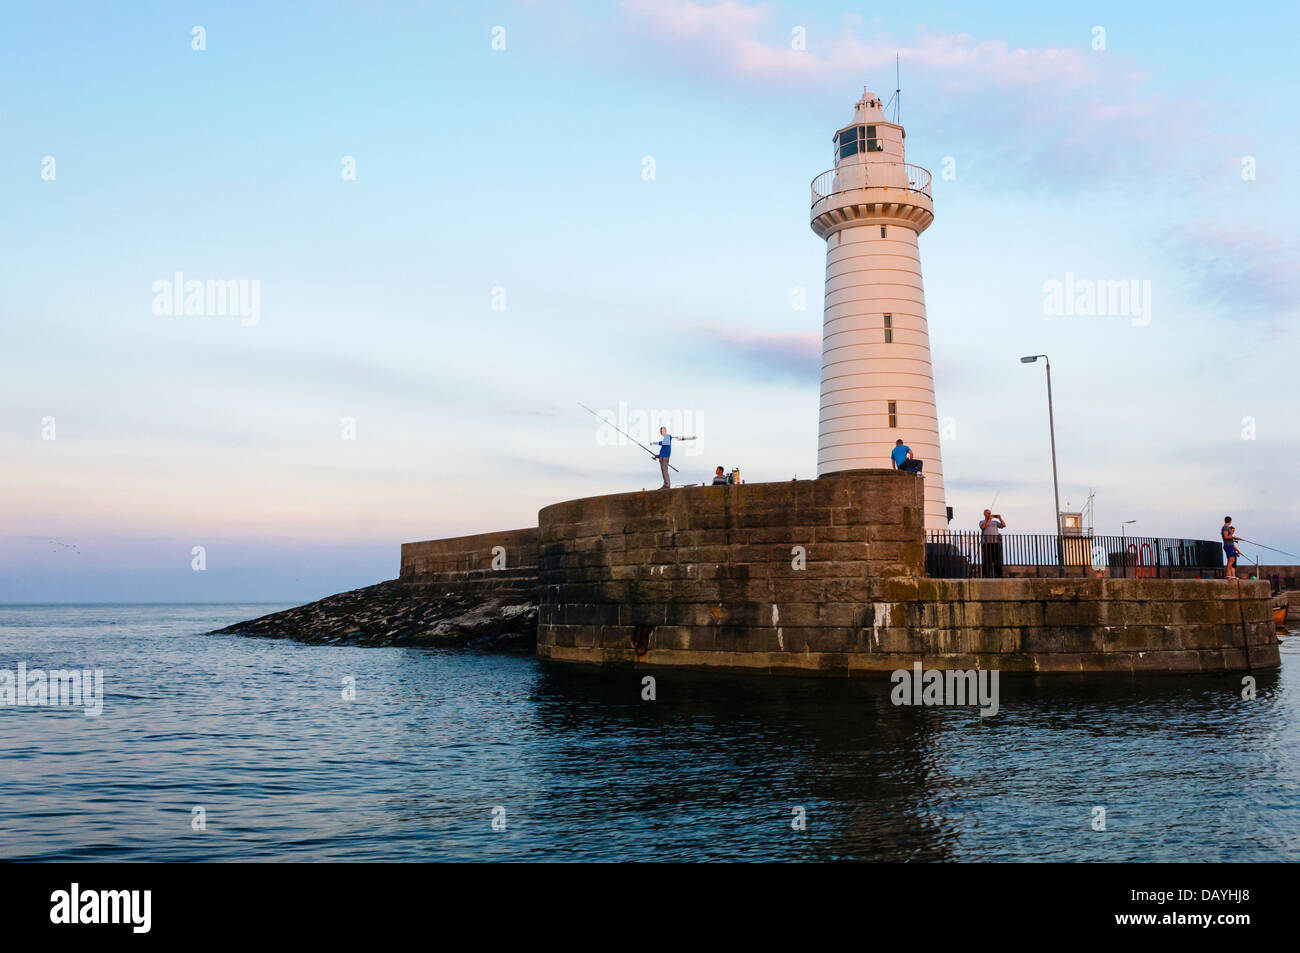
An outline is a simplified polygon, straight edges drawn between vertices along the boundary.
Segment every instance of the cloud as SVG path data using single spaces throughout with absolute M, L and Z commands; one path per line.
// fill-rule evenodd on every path
M 775 378 L 792 380 L 800 384 L 815 384 L 820 382 L 822 342 L 821 332 L 784 333 L 756 332 L 741 329 L 711 327 L 699 329 L 730 362 L 744 374 L 768 380 Z
M 981 160 L 999 172 L 988 184 L 1022 188 L 1038 180 L 1058 188 L 1081 189 L 1108 175 L 1127 182 L 1133 169 L 1187 167 L 1190 180 L 1212 179 L 1211 163 L 1232 152 L 1230 131 L 1204 131 L 1203 104 L 1173 100 L 1147 89 L 1151 76 L 1112 51 L 1093 50 L 1088 30 L 1065 35 L 1061 46 L 1021 47 L 1002 39 L 936 31 L 918 25 L 907 39 L 864 29 L 859 18 L 845 17 L 835 32 L 808 23 L 806 50 L 792 49 L 791 35 L 797 16 L 778 17 L 774 6 L 725 0 L 711 4 L 680 0 L 625 0 L 620 8 L 661 70 L 666 60 L 679 71 L 770 93 L 812 90 L 848 97 L 866 80 L 889 78 L 874 91 L 888 95 L 894 76 L 895 55 L 900 56 L 909 107 L 932 140 L 940 140 L 968 169 Z M 1193 134 L 1204 146 L 1200 151 L 1185 148 Z M 1209 140 L 1217 135 L 1224 146 L 1217 152 Z
M 1167 206 L 1205 205 L 1239 200 L 1241 133 L 1226 122 L 1204 126 L 1205 101 L 1169 97 L 1151 88 L 1152 75 L 1112 51 L 1092 49 L 1089 30 L 1062 35 L 1063 46 L 1022 47 L 1003 39 L 934 31 L 918 25 L 906 39 L 867 28 L 859 17 L 843 17 L 831 28 L 807 22 L 807 49 L 793 50 L 790 31 L 802 17 L 768 4 L 682 0 L 624 0 L 621 11 L 653 49 L 660 69 L 664 59 L 712 81 L 771 96 L 792 90 L 839 96 L 846 100 L 870 77 L 893 79 L 894 55 L 900 55 L 909 108 L 921 139 L 952 157 L 962 176 L 960 187 L 1060 200 L 1063 195 L 1103 190 L 1110 200 L 1135 191 L 1158 208 L 1146 223 L 1153 244 L 1163 247 L 1208 305 L 1234 307 L 1258 319 L 1293 312 L 1300 304 L 1300 258 L 1296 246 L 1258 229 L 1191 226 L 1158 211 L 1161 198 Z M 784 341 L 775 336 L 732 336 L 727 342 L 749 367 L 808 381 L 817 377 L 814 342 Z M 1270 328 L 1275 337 L 1283 333 L 1280 321 Z M 924 152 L 910 157 L 925 165 Z
M 1057 48 L 1017 49 L 1000 40 L 977 40 L 966 34 L 948 34 L 923 31 L 910 44 L 901 44 L 882 34 L 865 40 L 856 34 L 857 19 L 847 19 L 840 32 L 819 43 L 813 29 L 805 50 L 793 49 L 790 32 L 796 24 L 776 24 L 770 4 L 748 5 L 730 0 L 710 5 L 683 0 L 625 0 L 620 9 L 662 43 L 676 48 L 700 67 L 749 81 L 758 80 L 783 85 L 791 82 L 824 84 L 849 82 L 872 72 L 892 71 L 896 53 L 916 69 L 946 75 L 967 87 L 973 77 L 1002 88 L 1028 86 L 1078 87 L 1098 82 L 1103 65 L 1082 49 Z M 772 43 L 760 37 L 765 31 L 775 39 Z
M 1288 242 L 1276 234 L 1254 228 L 1233 228 L 1215 223 L 1200 223 L 1174 229 L 1164 246 L 1182 271 L 1199 289 L 1199 298 L 1212 307 L 1231 307 L 1235 314 L 1245 317 L 1281 318 L 1294 313 L 1300 306 L 1300 252 L 1294 242 Z

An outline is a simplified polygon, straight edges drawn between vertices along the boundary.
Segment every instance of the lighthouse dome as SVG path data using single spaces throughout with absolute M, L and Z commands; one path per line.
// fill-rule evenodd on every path
M 834 164 L 838 167 L 845 162 L 853 164 L 886 160 L 896 163 L 904 161 L 904 132 L 901 126 L 886 119 L 880 98 L 865 88 L 861 98 L 855 105 L 853 119 L 849 125 L 837 131 L 833 137 L 834 153 Z
M 855 105 L 853 123 L 878 122 L 885 122 L 885 117 L 883 111 L 883 105 L 878 96 L 864 88 L 862 97 Z

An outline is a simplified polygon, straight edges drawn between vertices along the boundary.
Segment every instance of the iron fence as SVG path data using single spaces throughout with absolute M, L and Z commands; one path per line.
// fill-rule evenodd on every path
M 968 578 L 1014 576 L 1098 576 L 1138 578 L 1206 578 L 1223 576 L 1224 566 L 1221 545 L 1215 541 L 1178 538 L 1111 536 L 1059 536 L 1051 534 L 1007 534 L 986 538 L 979 531 L 932 531 L 927 534 L 926 555 L 927 574 L 936 578 Z

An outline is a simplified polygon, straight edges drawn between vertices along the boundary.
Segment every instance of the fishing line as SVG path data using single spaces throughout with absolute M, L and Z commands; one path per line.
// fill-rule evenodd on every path
M 649 447 L 641 443 L 604 417 L 585 405 L 579 402 L 579 406 L 586 410 L 598 419 L 629 439 L 637 446 L 644 450 L 656 459 L 659 459 L 659 455 Z M 677 468 L 670 463 L 668 463 L 669 468 L 676 472 L 680 472 Z
M 1284 555 L 1291 558 L 1300 559 L 1300 557 L 1295 554 L 1284 551 L 1238 537 L 1236 541 L 1241 542 Z

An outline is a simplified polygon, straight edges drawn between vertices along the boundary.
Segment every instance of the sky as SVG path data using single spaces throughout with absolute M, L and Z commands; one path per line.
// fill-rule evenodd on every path
M 748 482 L 815 477 L 825 245 L 808 228 L 809 182 L 832 165 L 831 141 L 865 87 L 891 98 L 899 59 L 908 160 L 934 172 L 935 222 L 920 239 L 948 500 L 956 528 L 971 528 L 994 497 L 1012 532 L 1049 531 L 1053 510 L 1045 373 L 1020 355 L 1050 355 L 1061 500 L 1076 509 L 1094 492 L 1096 532 L 1213 538 L 1226 514 L 1245 538 L 1300 553 L 1297 239 L 1296 6 L 1287 4 L 892 4 L 687 2 L 6 3 L 0 12 L 1 228 L 0 602 L 303 601 L 396 576 L 400 542 L 529 526 L 549 502 L 656 486 L 657 466 L 643 450 L 612 442 L 580 404 L 641 423 L 657 414 L 700 437 L 676 462 L 686 483 L 737 465 Z M 1052 313 L 1047 287 L 1081 281 L 1134 281 L 1149 309 L 1120 315 Z M 167 286 L 178 274 L 204 291 L 185 306 Z M 207 298 L 209 283 L 244 297 Z

